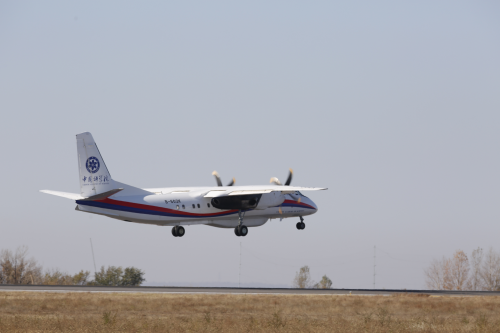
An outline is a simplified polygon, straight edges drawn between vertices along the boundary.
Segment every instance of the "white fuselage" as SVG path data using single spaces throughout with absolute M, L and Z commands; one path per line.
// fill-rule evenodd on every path
M 131 222 L 153 224 L 166 226 L 204 224 L 224 228 L 235 228 L 239 222 L 237 209 L 225 210 L 216 208 L 211 204 L 212 197 L 205 197 L 205 194 L 211 191 L 245 191 L 252 190 L 253 186 L 233 186 L 229 187 L 201 187 L 163 188 L 145 189 L 150 195 L 141 194 L 137 195 L 114 195 L 102 200 L 87 201 L 83 200 L 76 200 L 78 210 L 85 212 L 103 215 L 113 218 Z M 278 205 L 266 206 L 265 202 L 273 204 L 273 193 L 262 194 L 261 203 L 254 209 L 244 211 L 244 219 L 246 227 L 253 227 L 263 225 L 270 219 L 296 217 L 314 214 L 318 210 L 313 201 L 299 192 L 291 194 L 284 194 Z
M 249 227 L 264 225 L 269 219 L 299 217 L 300 221 L 295 225 L 299 231 L 305 229 L 304 216 L 314 214 L 318 208 L 311 200 L 300 192 L 324 190 L 327 188 L 291 186 L 293 172 L 290 168 L 288 179 L 283 184 L 275 177 L 271 178 L 270 184 L 258 186 L 232 186 L 236 183 L 234 178 L 227 186 L 223 186 L 217 171 L 213 171 L 218 186 L 214 187 L 153 188 L 143 189 L 120 182 L 112 178 L 94 139 L 89 131 L 76 135 L 78 166 L 80 189 L 79 193 L 72 193 L 49 190 L 41 190 L 41 192 L 73 200 L 77 203 L 76 211 L 102 215 L 123 221 L 167 226 L 172 226 L 172 236 L 181 238 L 185 233 L 184 225 L 206 225 L 223 228 L 234 228 L 235 236 L 247 236 Z

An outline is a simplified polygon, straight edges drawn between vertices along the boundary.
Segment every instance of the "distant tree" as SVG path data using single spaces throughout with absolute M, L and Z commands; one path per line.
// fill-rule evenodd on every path
M 449 259 L 444 257 L 440 260 L 433 260 L 430 265 L 425 271 L 427 288 L 431 289 L 446 290 L 467 290 L 469 283 L 469 271 L 470 269 L 467 255 L 461 250 L 457 250 L 454 254 L 452 258 Z
M 80 272 L 74 275 L 67 274 L 62 272 L 57 269 L 50 269 L 45 272 L 43 279 L 42 284 L 47 285 L 86 285 L 88 282 L 88 278 L 91 272 L 81 270 Z
M 43 272 L 42 268 L 34 258 L 28 258 L 28 249 L 25 245 L 17 248 L 15 252 L 8 250 L 0 250 L 0 284 L 33 284 L 56 285 L 95 285 L 118 286 L 134 286 L 141 285 L 145 280 L 143 271 L 134 267 L 129 267 L 125 268 L 113 266 L 101 267 L 100 271 L 96 272 L 94 280 L 89 280 L 90 272 L 82 270 L 73 275 L 63 272 L 56 268 Z
M 15 252 L 8 250 L 0 250 L 0 284 L 39 284 L 43 281 L 42 272 L 42 267 L 32 258 L 28 258 L 28 249 L 25 245 L 17 248 Z
M 471 270 L 469 276 L 468 284 L 466 289 L 476 291 L 482 290 L 481 271 L 481 265 L 483 258 L 483 249 L 478 247 L 477 249 L 473 250 L 470 261 Z
M 450 290 L 479 290 L 500 291 L 500 255 L 491 248 L 485 255 L 480 247 L 472 252 L 470 263 L 466 254 L 462 250 L 457 250 L 451 259 L 443 257 L 441 260 L 433 260 L 430 265 L 425 271 L 427 288 L 431 289 Z
M 318 283 L 314 284 L 314 288 L 317 289 L 331 289 L 332 283 L 332 282 L 325 274 L 320 281 Z
M 457 250 L 454 254 L 452 260 L 451 258 L 449 269 L 447 273 L 449 274 L 448 281 L 448 289 L 453 290 L 466 290 L 469 274 L 470 267 L 467 255 L 461 250 Z
M 482 285 L 483 290 L 496 291 L 500 290 L 500 255 L 491 248 L 484 257 L 479 274 L 481 279 Z
M 310 288 L 311 286 L 310 270 L 308 266 L 304 266 L 300 268 L 299 272 L 297 272 L 292 286 L 295 288 Z
M 47 285 L 73 285 L 73 276 L 70 275 L 62 272 L 57 269 L 50 269 L 45 272 L 43 279 L 42 284 Z
M 134 267 L 128 267 L 124 269 L 122 267 L 110 266 L 109 265 L 106 269 L 103 265 L 100 270 L 101 271 L 96 272 L 94 281 L 89 282 L 89 284 L 101 285 L 108 286 L 136 286 L 140 285 L 145 281 L 144 276 L 145 273 L 139 269 Z
M 134 267 L 129 267 L 125 268 L 121 283 L 121 285 L 126 286 L 139 286 L 145 281 L 144 277 L 143 277 L 145 273 L 139 269 Z
M 425 282 L 427 289 L 438 290 L 444 290 L 444 268 L 446 264 L 447 259 L 443 257 L 441 260 L 433 259 L 429 267 L 424 270 L 426 278 Z
M 90 275 L 90 271 L 85 271 L 81 270 L 81 271 L 73 276 L 73 284 L 76 285 L 86 285 L 89 281 L 88 279 Z
M 121 285 L 121 281 L 123 273 L 122 267 L 110 266 L 106 269 L 103 265 L 99 272 L 95 272 L 95 282 L 97 285 L 112 286 L 117 286 Z

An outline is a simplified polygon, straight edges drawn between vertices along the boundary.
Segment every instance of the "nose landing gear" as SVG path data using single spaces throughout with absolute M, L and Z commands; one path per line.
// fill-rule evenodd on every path
M 248 229 L 247 227 L 243 225 L 243 218 L 245 214 L 246 213 L 241 211 L 241 209 L 238 213 L 239 219 L 239 223 L 237 227 L 234 230 L 236 236 L 246 236 L 248 233 Z
M 301 215 L 300 218 L 301 221 L 296 224 L 296 228 L 299 230 L 301 230 L 305 229 L 305 223 L 303 222 L 304 220 Z
M 172 235 L 175 237 L 180 237 L 184 236 L 185 232 L 185 229 L 181 226 L 174 226 L 172 229 Z

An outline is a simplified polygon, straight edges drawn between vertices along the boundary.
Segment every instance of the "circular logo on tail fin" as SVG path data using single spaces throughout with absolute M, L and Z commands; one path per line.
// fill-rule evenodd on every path
M 97 173 L 100 167 L 100 163 L 98 159 L 96 157 L 92 156 L 88 158 L 86 162 L 86 169 L 91 173 Z

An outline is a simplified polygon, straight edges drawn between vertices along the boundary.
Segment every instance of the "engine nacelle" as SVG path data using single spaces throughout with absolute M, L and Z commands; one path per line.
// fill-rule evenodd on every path
M 260 198 L 262 194 L 253 194 L 251 195 L 246 195 L 224 196 L 216 197 L 211 200 L 212 206 L 219 209 L 235 209 L 242 210 L 255 209 L 259 203 Z
M 285 198 L 285 196 L 280 192 L 270 192 L 272 193 L 268 193 L 262 194 L 261 198 L 256 208 L 254 209 L 260 210 L 264 210 L 268 208 L 273 207 L 280 205 L 284 202 Z

